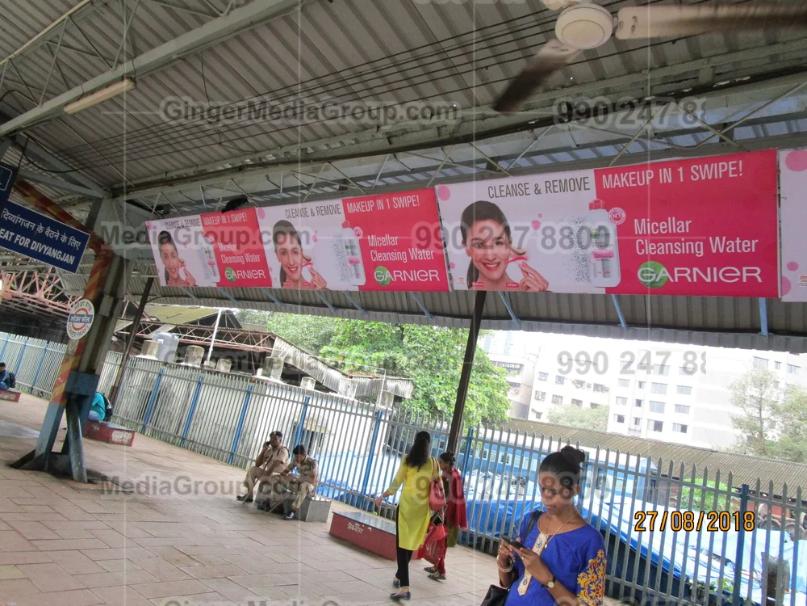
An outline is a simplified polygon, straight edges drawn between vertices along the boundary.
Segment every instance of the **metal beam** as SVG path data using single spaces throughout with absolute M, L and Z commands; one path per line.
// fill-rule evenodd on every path
M 498 291 L 499 298 L 500 298 L 512 320 L 513 325 L 516 330 L 519 330 L 521 326 L 521 321 L 515 313 L 513 309 L 511 300 L 508 293 L 502 291 Z
M 768 336 L 769 334 L 768 328 L 767 305 L 767 300 L 764 298 L 759 298 L 758 302 L 759 306 L 760 328 L 760 334 L 764 336 Z
M 617 314 L 619 321 L 620 327 L 623 329 L 627 329 L 627 326 L 623 312 L 617 296 L 613 294 L 610 295 L 612 303 Z
M 367 311 L 357 302 L 350 292 L 343 292 L 344 295 L 353 306 L 360 312 L 364 315 L 367 315 Z
M 218 43 L 243 31 L 254 27 L 270 19 L 298 9 L 301 4 L 300 0 L 263 0 L 256 1 L 203 25 L 140 55 L 114 69 L 108 71 L 0 125 L 0 137 L 22 131 L 31 125 L 61 115 L 65 105 L 120 80 L 124 77 L 135 75 L 140 78 L 160 69 L 186 56 Z
M 419 293 L 411 292 L 410 295 L 423 314 L 427 319 L 431 319 L 431 314 L 426 306 Z
M 45 173 L 35 171 L 28 169 L 20 169 L 19 176 L 31 182 L 34 182 L 67 192 L 78 194 L 93 198 L 103 198 L 104 196 L 95 190 L 71 183 L 62 179 L 50 176 Z

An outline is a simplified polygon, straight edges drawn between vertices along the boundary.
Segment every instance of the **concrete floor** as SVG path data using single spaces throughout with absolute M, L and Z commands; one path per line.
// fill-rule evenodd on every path
M 6 465 L 32 449 L 46 409 L 46 401 L 24 395 L 19 403 L 0 401 L 0 468 L 0 604 L 78 606 L 109 604 L 133 606 L 255 603 L 294 604 L 298 606 L 388 604 L 394 564 L 329 537 L 328 524 L 289 522 L 234 500 L 244 472 L 180 448 L 138 434 L 131 448 L 84 440 L 87 468 L 138 486 L 132 494 L 111 491 L 109 485 L 84 485 L 45 474 L 12 469 Z M 422 570 L 424 562 L 412 562 L 413 604 L 478 605 L 496 576 L 495 559 L 460 546 L 448 551 L 448 579 L 444 582 L 430 581 Z

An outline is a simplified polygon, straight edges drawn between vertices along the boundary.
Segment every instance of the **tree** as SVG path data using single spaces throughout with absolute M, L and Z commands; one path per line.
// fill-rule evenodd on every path
M 778 422 L 779 437 L 776 443 L 775 455 L 794 462 L 807 463 L 807 392 L 791 386 L 787 391 L 783 402 L 776 406 L 776 415 Z
M 313 354 L 319 354 L 320 350 L 329 343 L 338 328 L 345 320 L 327 317 L 281 313 L 271 313 L 267 322 L 267 329 L 296 346 Z
M 745 453 L 784 459 L 795 462 L 807 462 L 807 391 L 791 386 L 781 395 L 775 375 L 768 370 L 755 370 L 732 385 L 733 395 L 732 401 L 744 414 L 734 419 L 734 425 L 743 433 L 737 449 Z
M 413 397 L 402 404 L 402 408 L 436 417 L 448 417 L 453 413 L 462 366 L 467 335 L 467 331 L 440 327 L 413 325 L 396 325 L 377 322 L 343 321 L 328 346 L 321 349 L 321 356 L 333 360 L 349 371 L 384 370 L 390 375 L 397 375 L 411 378 L 416 386 Z M 477 349 L 466 401 L 465 423 L 472 427 L 482 421 L 496 423 L 506 420 L 509 407 L 505 372 L 492 364 L 484 351 Z
M 732 402 L 744 414 L 733 419 L 734 426 L 742 432 L 742 436 L 738 449 L 745 453 L 761 456 L 767 456 L 771 454 L 776 426 L 775 414 L 778 401 L 778 384 L 775 374 L 765 369 L 756 369 L 732 384 Z
M 554 424 L 595 430 L 600 431 L 606 431 L 608 422 L 609 407 L 583 408 L 578 408 L 577 406 L 567 405 L 552 409 L 548 416 L 549 422 Z

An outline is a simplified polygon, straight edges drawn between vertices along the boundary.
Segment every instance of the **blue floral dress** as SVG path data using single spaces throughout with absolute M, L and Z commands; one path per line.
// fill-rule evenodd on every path
M 579 528 L 552 536 L 541 553 L 541 558 L 560 584 L 578 596 L 579 603 L 588 606 L 599 606 L 604 602 L 606 559 L 603 539 L 599 532 L 588 524 Z M 526 580 L 524 566 L 520 557 L 514 557 L 516 578 L 509 591 L 506 606 L 553 606 L 556 602 L 549 591 L 528 574 Z M 528 548 L 532 549 L 538 540 L 540 532 L 537 522 L 527 535 L 531 518 L 535 512 L 526 515 L 522 521 L 519 534 L 521 542 Z

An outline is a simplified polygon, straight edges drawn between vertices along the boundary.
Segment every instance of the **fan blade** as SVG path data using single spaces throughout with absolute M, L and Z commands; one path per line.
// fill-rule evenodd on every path
M 495 111 L 506 113 L 513 112 L 544 82 L 554 73 L 569 64 L 581 51 L 563 44 L 556 39 L 552 39 L 541 47 L 533 58 L 515 79 L 511 81 L 506 90 L 492 106 Z
M 765 3 L 752 3 L 736 5 L 712 5 L 705 3 L 696 6 L 678 5 L 656 5 L 644 7 L 628 7 L 620 9 L 617 16 L 616 38 L 622 40 L 688 36 L 720 31 L 744 29 L 749 30 L 762 30 L 766 28 L 807 27 L 807 6 L 803 3 L 788 5 Z

